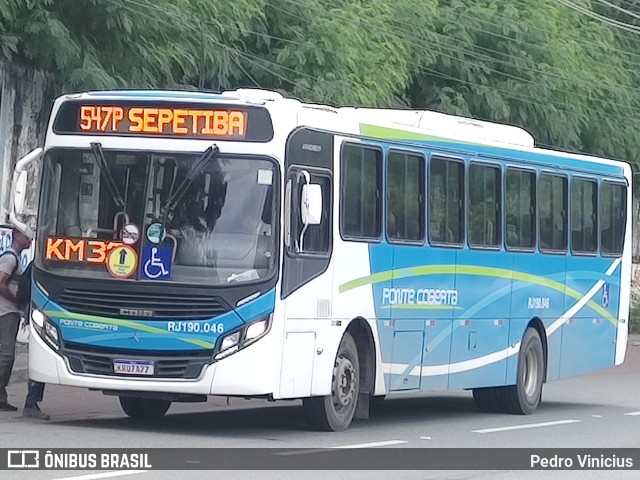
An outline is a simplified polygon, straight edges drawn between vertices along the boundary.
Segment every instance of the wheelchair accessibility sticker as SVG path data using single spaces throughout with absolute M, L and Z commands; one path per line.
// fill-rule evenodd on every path
M 144 247 L 142 254 L 141 265 L 142 278 L 153 280 L 166 280 L 170 279 L 171 271 L 173 249 L 170 247 Z

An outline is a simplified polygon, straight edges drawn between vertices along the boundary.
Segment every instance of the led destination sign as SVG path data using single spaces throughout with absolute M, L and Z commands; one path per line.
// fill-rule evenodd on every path
M 109 253 L 115 248 L 123 246 L 122 242 L 85 239 L 48 237 L 46 245 L 45 254 L 45 260 L 64 262 L 74 262 L 96 264 L 105 264 Z
M 79 128 L 84 131 L 109 133 L 114 132 L 164 134 L 172 135 L 219 136 L 232 136 L 244 138 L 246 133 L 246 122 L 245 113 L 241 111 L 217 110 L 195 110 L 164 108 L 109 106 L 81 105 Z
M 273 129 L 269 113 L 263 108 L 251 106 L 221 105 L 188 103 L 109 101 L 70 101 L 62 105 L 54 123 L 55 133 L 78 134 L 139 136 L 159 136 L 177 138 L 191 138 L 262 142 L 269 141 L 273 136 Z

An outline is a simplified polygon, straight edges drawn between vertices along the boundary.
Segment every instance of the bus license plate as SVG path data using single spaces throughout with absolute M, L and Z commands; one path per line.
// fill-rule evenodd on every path
M 116 374 L 139 375 L 154 375 L 154 363 L 150 361 L 122 360 L 118 359 L 119 360 L 114 360 L 113 365 L 114 371 Z

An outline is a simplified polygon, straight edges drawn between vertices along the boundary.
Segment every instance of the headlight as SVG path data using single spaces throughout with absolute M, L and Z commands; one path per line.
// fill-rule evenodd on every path
M 31 318 L 36 326 L 43 328 L 45 317 L 43 313 L 39 310 L 34 308 L 31 312 Z
M 255 340 L 259 338 L 265 334 L 268 328 L 269 324 L 269 317 L 260 320 L 252 323 L 248 325 L 246 329 L 245 340 L 245 344 L 250 343 Z
M 267 316 L 246 325 L 240 330 L 228 334 L 220 339 L 217 353 L 213 359 L 219 360 L 232 354 L 253 343 L 268 333 L 271 323 L 272 315 Z
M 60 347 L 60 337 L 57 326 L 50 321 L 40 310 L 33 308 L 31 312 L 31 318 L 33 322 L 34 329 L 45 341 L 50 347 L 58 351 Z
M 52 342 L 55 343 L 56 347 L 59 346 L 59 340 L 57 328 L 49 321 L 48 320 L 45 324 L 45 329 L 44 327 L 46 337 Z
M 241 332 L 239 331 L 225 337 L 222 341 L 220 349 L 222 351 L 224 351 L 234 347 L 238 345 L 240 341 L 241 336 Z

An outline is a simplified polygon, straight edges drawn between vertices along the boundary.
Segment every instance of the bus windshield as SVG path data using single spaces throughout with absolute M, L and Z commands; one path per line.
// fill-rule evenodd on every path
M 162 280 L 184 283 L 222 285 L 264 280 L 273 276 L 276 263 L 276 232 L 272 223 L 276 217 L 276 164 L 265 157 L 236 157 L 213 154 L 134 152 L 103 150 L 94 146 L 92 150 L 54 149 L 45 157 L 38 233 L 40 266 L 54 273 L 85 277 L 151 281 Z M 109 268 L 109 252 L 127 245 L 121 269 Z M 136 259 L 135 263 L 124 265 L 127 251 Z M 144 268 L 151 261 L 153 268 Z

